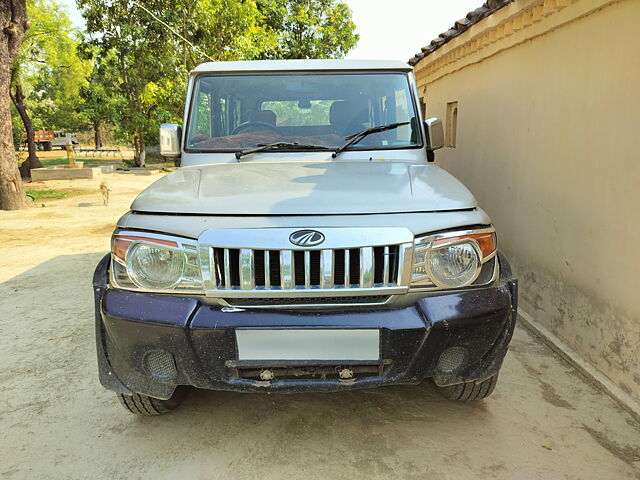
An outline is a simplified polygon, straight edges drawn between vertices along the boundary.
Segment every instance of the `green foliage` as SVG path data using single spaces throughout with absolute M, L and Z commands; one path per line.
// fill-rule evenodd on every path
M 98 63 L 96 62 L 86 82 L 81 88 L 79 92 L 80 100 L 78 111 L 82 113 L 87 120 L 88 126 L 95 129 L 103 127 L 106 124 L 112 124 L 117 116 L 117 114 L 123 106 L 123 99 L 113 87 L 118 80 L 117 72 L 108 69 L 109 62 Z M 81 57 L 90 61 L 93 57 L 93 52 L 86 50 L 81 44 L 79 51 Z
M 358 43 L 359 36 L 355 31 L 355 25 L 352 19 L 350 10 L 346 3 L 333 0 L 257 0 L 258 7 L 263 13 L 268 27 L 277 35 L 278 45 L 276 49 L 269 52 L 264 58 L 287 59 L 342 58 Z
M 329 100 L 314 100 L 310 102 L 309 108 L 300 108 L 297 101 L 286 101 L 270 101 L 262 103 L 261 108 L 265 110 L 270 110 L 274 112 L 278 120 L 278 125 L 287 126 L 307 126 L 330 125 L 330 108 L 333 101 Z
M 25 142 L 23 137 L 24 133 L 24 129 L 22 121 L 12 102 L 10 106 L 12 125 L 12 133 L 14 146 L 16 149 Z
M 54 200 L 63 199 L 71 196 L 88 195 L 86 194 L 98 193 L 97 190 L 65 188 L 66 189 L 52 189 L 30 188 L 25 189 L 26 194 L 32 196 L 35 201 L 42 200 Z
M 148 22 L 147 14 L 134 7 L 129 0 L 117 0 L 106 2 L 95 0 L 81 0 L 77 3 L 81 8 L 87 24 L 87 35 L 84 40 L 82 49 L 83 55 L 93 59 L 97 70 L 95 90 L 84 92 L 89 114 L 97 114 L 104 95 L 111 95 L 115 100 L 118 107 L 115 111 L 113 119 L 121 136 L 135 145 L 138 154 L 144 150 L 144 137 L 152 123 L 153 106 L 145 105 L 142 100 L 142 95 L 146 86 L 152 82 L 160 82 L 175 71 L 175 63 L 173 54 L 167 54 L 166 46 L 171 39 L 166 29 L 156 22 Z M 152 8 L 161 2 L 144 2 Z
M 27 0 L 27 8 L 31 24 L 13 68 L 13 82 L 19 82 L 25 94 L 25 103 L 35 129 L 65 129 L 69 131 L 85 130 L 111 123 L 119 139 L 133 144 L 139 155 L 146 143 L 157 144 L 157 128 L 160 123 L 181 123 L 183 113 L 188 71 L 203 61 L 297 58 L 342 58 L 358 41 L 348 5 L 334 0 L 77 0 L 86 22 L 86 32 L 81 33 L 72 27 L 69 17 L 56 0 Z M 22 143 L 22 121 L 12 108 L 15 144 Z M 315 106 L 312 112 L 301 112 L 284 105 L 276 108 L 289 108 L 289 115 L 326 115 L 321 105 Z
M 53 199 L 62 199 L 67 197 L 67 193 L 59 190 L 49 189 L 41 189 L 25 188 L 25 194 L 33 196 L 34 200 Z
M 32 26 L 27 31 L 18 56 L 13 66 L 13 82 L 20 82 L 26 94 L 26 104 L 31 115 L 35 129 L 62 129 L 75 130 L 86 126 L 86 119 L 78 109 L 80 89 L 87 83 L 86 77 L 91 70 L 91 63 L 81 60 L 75 52 L 78 44 L 77 33 L 72 27 L 68 16 L 55 0 L 28 0 L 27 11 Z
M 97 158 L 88 156 L 84 156 L 80 157 L 76 157 L 75 160 L 78 162 L 84 162 L 85 164 L 89 163 L 93 164 L 102 162 L 113 163 L 114 159 L 112 158 Z M 65 157 L 59 157 L 55 158 L 46 158 L 40 160 L 43 166 L 65 165 L 68 163 L 68 159 Z
M 183 54 L 182 64 L 188 69 L 203 61 L 248 60 L 258 58 L 266 52 L 277 48 L 277 37 L 264 22 L 263 15 L 254 1 L 242 0 L 178 0 L 175 4 L 175 9 L 182 12 L 182 17 L 169 9 L 166 22 L 197 48 L 195 50 L 182 40 L 175 38 Z

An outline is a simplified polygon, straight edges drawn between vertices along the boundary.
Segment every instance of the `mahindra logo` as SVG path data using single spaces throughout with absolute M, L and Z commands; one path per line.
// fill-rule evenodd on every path
M 318 231 L 312 230 L 300 230 L 291 234 L 289 238 L 290 242 L 295 245 L 302 247 L 309 247 L 318 245 L 322 243 L 325 239 L 324 235 Z

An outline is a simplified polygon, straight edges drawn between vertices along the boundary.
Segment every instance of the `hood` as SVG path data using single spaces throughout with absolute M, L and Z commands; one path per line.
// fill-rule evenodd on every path
M 421 165 L 384 162 L 324 162 L 234 163 L 216 164 L 182 168 L 160 179 L 146 189 L 134 201 L 130 209 L 142 212 L 226 215 L 297 215 L 360 214 L 417 212 L 469 209 L 478 205 L 470 191 L 450 174 L 433 164 Z

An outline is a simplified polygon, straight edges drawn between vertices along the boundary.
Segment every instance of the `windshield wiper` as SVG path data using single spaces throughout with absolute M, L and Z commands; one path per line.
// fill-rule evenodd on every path
M 407 125 L 411 122 L 407 121 L 407 122 L 394 123 L 386 125 L 379 126 L 368 128 L 362 131 L 349 136 L 345 137 L 346 143 L 334 150 L 331 158 L 336 158 L 337 155 L 348 148 L 348 147 L 357 143 L 367 136 L 371 134 L 385 131 L 390 130 L 397 128 L 401 126 Z
M 235 152 L 235 156 L 238 161 L 241 157 L 245 155 L 262 151 L 272 150 L 276 150 L 281 148 L 286 149 L 314 149 L 329 150 L 330 148 L 326 146 L 320 145 L 306 144 L 302 144 L 295 142 L 274 142 L 276 143 L 263 144 L 259 144 L 254 148 L 246 149 Z

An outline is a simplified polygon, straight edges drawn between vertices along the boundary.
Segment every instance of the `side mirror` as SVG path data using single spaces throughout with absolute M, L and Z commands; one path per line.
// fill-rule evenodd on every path
M 428 119 L 424 122 L 426 132 L 428 137 L 427 140 L 427 150 L 432 152 L 443 147 L 444 145 L 444 131 L 442 122 L 440 118 L 435 117 Z
M 160 142 L 160 154 L 165 157 L 174 158 L 180 157 L 181 153 L 181 127 L 176 124 L 161 124 L 159 132 Z

